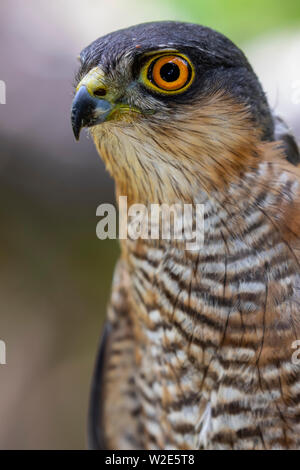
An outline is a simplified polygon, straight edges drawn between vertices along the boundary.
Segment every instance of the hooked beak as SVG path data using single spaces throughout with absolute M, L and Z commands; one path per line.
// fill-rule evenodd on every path
M 104 75 L 99 67 L 96 67 L 90 71 L 77 86 L 76 93 L 72 104 L 71 115 L 71 120 L 73 132 L 76 140 L 79 140 L 80 132 L 83 127 L 91 127 L 102 122 L 106 121 L 109 116 L 116 106 L 113 101 L 111 95 L 108 91 L 104 81 Z M 106 95 L 106 98 L 99 98 Z

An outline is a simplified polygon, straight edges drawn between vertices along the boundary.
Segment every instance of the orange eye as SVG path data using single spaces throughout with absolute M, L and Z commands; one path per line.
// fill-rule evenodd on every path
M 153 88 L 158 88 L 163 91 L 170 92 L 178 92 L 183 91 L 191 84 L 194 73 L 190 62 L 185 58 L 178 55 L 165 55 L 156 57 L 147 65 L 144 75 L 144 81 Z

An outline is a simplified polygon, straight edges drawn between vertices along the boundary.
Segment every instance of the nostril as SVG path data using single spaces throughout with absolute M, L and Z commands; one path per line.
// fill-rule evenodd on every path
M 106 95 L 106 90 L 104 88 L 100 88 L 96 90 L 92 93 L 96 96 L 97 96 L 101 97 Z

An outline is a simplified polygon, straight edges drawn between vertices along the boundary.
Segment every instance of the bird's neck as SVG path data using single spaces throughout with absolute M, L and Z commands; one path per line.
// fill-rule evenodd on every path
M 288 238 L 293 232 L 297 233 L 299 222 L 297 217 L 288 217 L 295 210 L 294 189 L 298 184 L 285 160 L 277 142 L 262 142 L 259 129 L 255 128 L 244 106 L 221 94 L 215 94 L 197 106 L 185 107 L 184 114 L 176 113 L 170 121 L 158 116 L 143 118 L 128 123 L 113 121 L 95 127 L 92 131 L 96 146 L 108 169 L 115 180 L 117 197 L 125 196 L 129 207 L 134 204 L 142 204 L 148 208 L 151 204 L 167 205 L 204 204 L 206 246 L 210 244 L 211 234 L 220 235 L 226 240 L 233 236 L 235 240 L 240 240 L 253 246 L 257 243 L 256 237 L 247 235 L 247 228 L 252 221 L 248 214 L 261 219 L 268 219 L 271 226 Z
M 169 204 L 194 202 L 199 199 L 203 200 L 203 194 L 225 193 L 230 185 L 241 180 L 245 173 L 256 169 L 264 155 L 273 144 L 261 143 L 260 132 L 253 124 L 244 106 L 223 95 L 215 94 L 196 105 L 185 107 L 184 112 L 173 113 L 172 120 L 156 115 L 145 118 L 141 117 L 130 123 L 111 121 L 91 129 L 99 152 L 116 183 L 117 195 L 127 196 L 130 203 L 164 203 Z

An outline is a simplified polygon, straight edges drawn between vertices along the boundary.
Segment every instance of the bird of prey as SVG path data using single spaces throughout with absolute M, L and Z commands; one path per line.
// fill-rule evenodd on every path
M 128 203 L 155 204 L 198 203 L 204 205 L 204 247 L 198 250 L 187 250 L 177 240 L 121 239 L 121 256 L 115 271 L 110 304 L 93 383 L 90 416 L 90 446 L 94 448 L 121 449 L 300 449 L 300 364 L 293 357 L 295 342 L 300 339 L 300 202 L 299 150 L 286 125 L 273 115 L 258 79 L 243 53 L 229 39 L 209 28 L 194 24 L 177 22 L 151 22 L 114 32 L 98 39 L 80 53 L 81 65 L 76 80 L 76 91 L 72 107 L 72 125 L 77 140 L 82 127 L 89 127 L 97 149 L 115 181 L 117 196 L 127 196 Z

